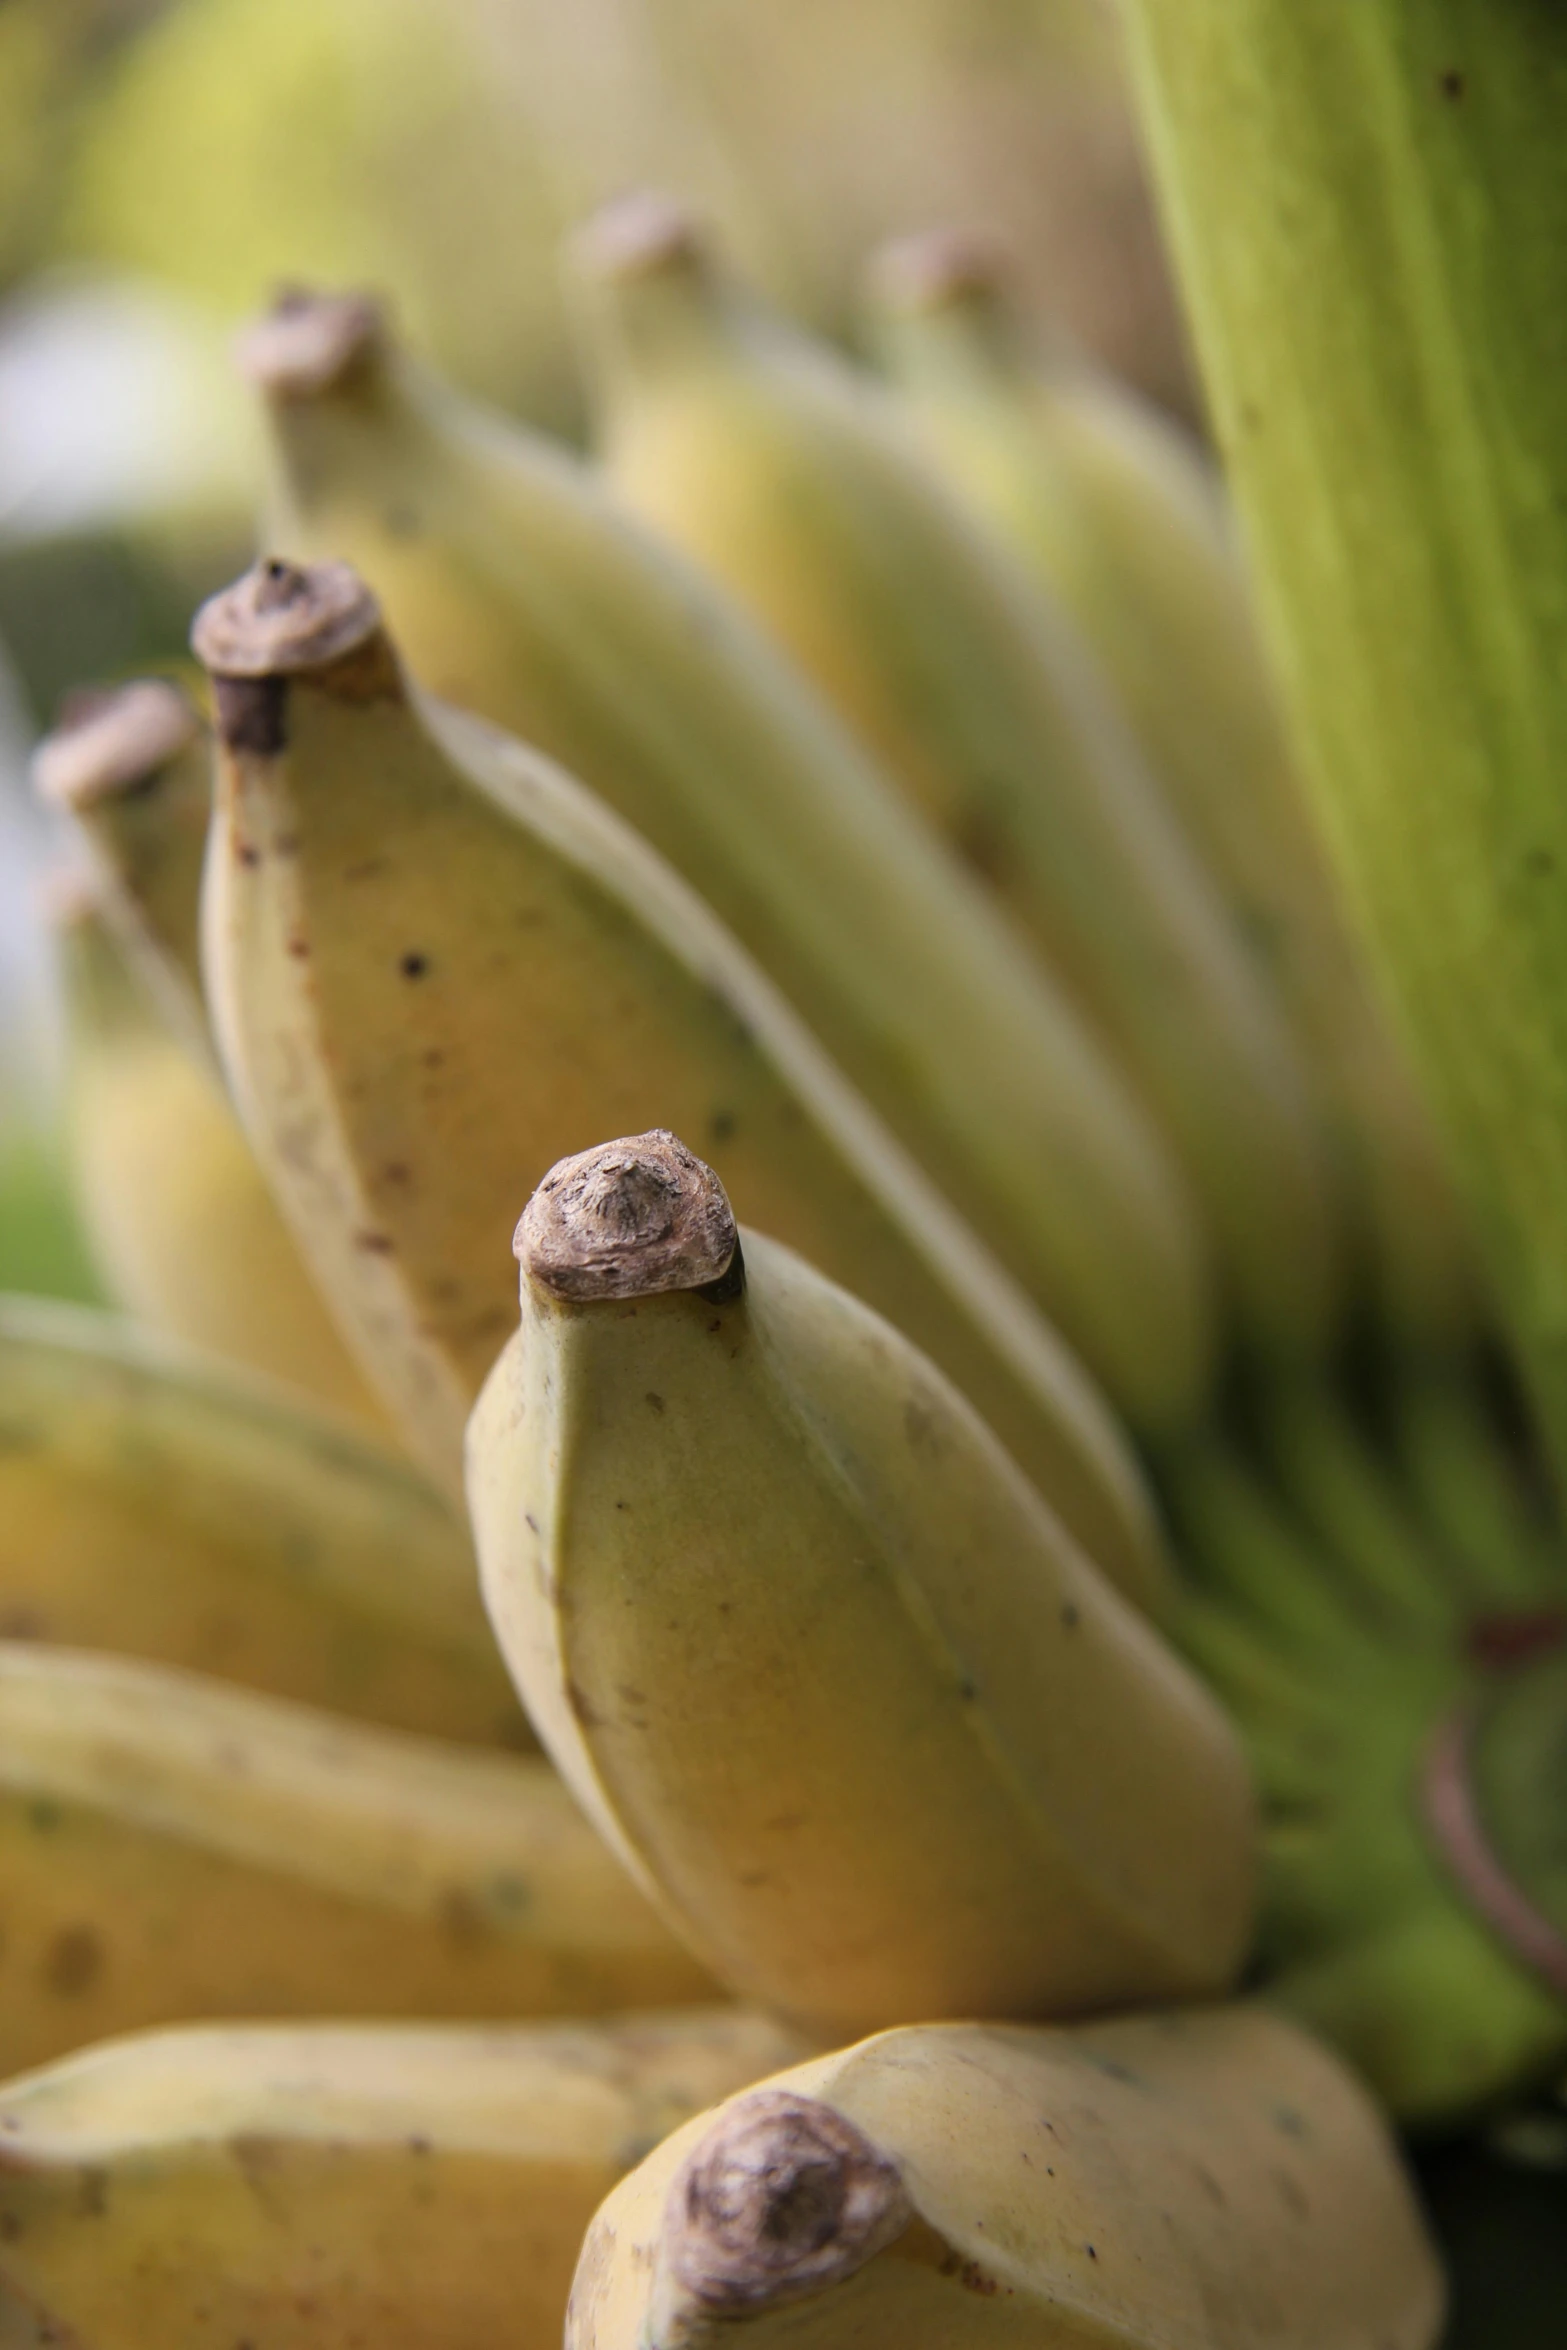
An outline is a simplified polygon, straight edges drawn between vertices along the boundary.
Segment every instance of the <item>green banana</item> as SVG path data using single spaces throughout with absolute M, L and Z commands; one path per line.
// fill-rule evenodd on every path
M 1141 1424 L 1163 1428 L 1200 1412 L 1213 1366 L 1207 1243 L 1168 1149 L 1069 999 L 787 665 L 718 589 L 639 528 L 571 455 L 465 405 L 398 352 L 366 302 L 291 296 L 250 335 L 248 364 L 264 390 L 281 483 L 270 538 L 287 555 L 348 557 L 366 576 L 414 673 L 428 689 L 494 720 L 561 762 L 640 831 L 728 925 L 894 1131 Z
M 707 564 L 772 628 L 957 847 L 981 868 L 1105 1033 L 1179 1152 L 1212 1226 L 1246 1334 L 1271 1355 L 1318 1356 L 1335 1330 L 1341 1291 L 1338 1213 L 1303 1073 L 1284 1023 L 1082 646 L 1009 555 L 943 486 L 891 398 L 872 381 L 752 307 L 721 282 L 687 218 L 654 198 L 613 206 L 578 246 L 607 472 L 634 509 Z
M 480 723 L 406 691 L 369 594 L 346 568 L 270 564 L 203 609 L 195 641 L 216 675 L 223 749 L 205 912 L 208 993 L 231 1084 L 268 1173 L 322 1284 L 421 1455 L 455 1485 L 467 1410 L 514 1319 L 507 1243 L 520 1197 L 583 1134 L 679 1116 L 713 1153 L 744 1207 L 896 1317 L 958 1381 L 1109 1575 L 1154 1602 L 1167 1573 L 1144 1487 L 1110 1413 L 1061 1343 L 917 1173 L 699 901 L 617 820 L 565 777 Z M 1153 1262 L 1151 1320 L 1170 1297 Z
M 1559 1560 L 1476 1543 L 1439 1543 L 1412 1574 L 1398 1547 L 1347 1538 L 1331 1546 L 1262 1480 L 1239 1484 L 1233 1462 L 1179 1480 L 1171 1497 L 1193 1590 L 1175 1634 L 1228 1709 L 1250 1751 L 1264 1805 L 1260 1978 L 1266 1997 L 1331 2040 L 1406 2124 L 1450 2126 L 1549 2075 L 1567 2056 L 1567 1892 L 1548 1839 L 1562 1811 L 1567 1687 L 1555 1649 L 1567 1624 L 1567 1570 Z M 1320 1484 L 1341 1486 L 1342 1466 L 1319 1452 Z
M 204 1040 L 199 959 L 200 874 L 210 813 L 212 758 L 208 729 L 192 703 L 172 679 L 150 677 L 79 697 L 56 730 L 40 743 L 32 761 L 33 788 L 45 802 L 68 816 L 87 840 L 107 891 L 106 903 L 128 953 L 136 957 L 175 1020 Z
M 0 2066 L 6 2074 L 111 2033 L 199 2017 L 318 2015 L 473 2017 L 574 2014 L 711 1997 L 712 1984 L 661 1925 L 543 1760 L 483 1752 L 352 1722 L 165 1666 L 72 1650 L 0 1643 Z
M 226 2350 L 250 2341 L 269 2350 L 447 2350 L 554 2350 L 583 2231 L 600 2199 L 628 2167 L 687 2117 L 803 2053 L 781 2026 L 734 2008 L 530 2026 L 199 2026 L 139 2035 L 87 2050 L 0 2088 L 0 2342 L 66 2341 L 80 2350 Z
M 1078 1552 L 959 1394 L 901 1334 L 783 1247 L 737 1227 L 719 1179 L 670 1134 L 652 1133 L 601 1146 L 552 1169 L 518 1225 L 523 1323 L 489 1379 L 469 1427 L 469 1504 L 491 1619 L 539 1734 L 602 1832 L 731 1988 L 834 2034 L 927 2016 L 1048 2014 L 1223 1991 L 1244 1957 L 1252 1917 L 1254 1820 L 1248 1775 L 1220 1711 Z
M 214 1674 L 234 1683 L 427 1735 L 496 1746 L 532 1743 L 483 1614 L 468 1535 L 439 1495 L 397 1457 L 194 1354 L 101 1315 L 38 1301 L 0 1301 L 0 1637 L 110 1650 Z
M 1394 2144 L 1372 2102 L 1319 2045 L 1257 2009 L 1231 2006 L 1194 2014 L 1154 2014 L 1073 2030 L 951 2024 L 901 2029 L 797 2066 L 680 2128 L 613 2191 L 589 2229 L 568 2310 L 566 2350 L 693 2350 L 718 2342 L 950 2350 L 972 2343 L 1036 2350 L 1432 2350 L 1444 2309 L 1442 2273 Z
M 1088 639 L 1196 848 L 1204 855 L 1283 1004 L 1346 1163 L 1386 1321 L 1393 1334 L 1423 1344 L 1465 1334 L 1476 1306 L 1473 1259 L 1435 1143 L 1372 989 L 1292 763 L 1218 482 L 1186 434 L 1137 395 L 1079 356 L 1030 339 L 1012 305 L 1004 265 L 985 239 L 940 231 L 889 247 L 874 275 L 881 348 L 934 457 Z
M 182 1017 L 179 997 L 157 983 L 153 956 L 126 951 L 103 896 L 88 882 L 54 892 L 53 909 L 68 1028 L 67 1134 L 71 1179 L 84 1231 L 108 1294 L 148 1327 L 280 1379 L 327 1408 L 387 1434 L 387 1420 L 350 1358 L 309 1276 L 225 1095 L 193 1000 Z

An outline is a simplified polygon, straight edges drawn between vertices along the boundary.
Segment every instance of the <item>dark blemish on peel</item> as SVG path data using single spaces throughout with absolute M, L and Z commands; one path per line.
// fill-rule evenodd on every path
M 1536 845 L 1527 851 L 1524 860 L 1525 872 L 1532 877 L 1541 878 L 1552 876 L 1556 869 L 1556 861 L 1553 853 L 1548 848 Z
M 540 1529 L 536 1518 L 530 1513 L 525 1513 L 525 1523 L 535 1536 L 539 1535 Z
M 1437 87 L 1443 97 L 1454 102 L 1461 100 L 1465 93 L 1467 76 L 1459 69 L 1446 69 L 1437 75 Z
M 63 1927 L 52 1937 L 45 1954 L 43 1971 L 47 1987 L 58 1995 L 68 1997 L 80 1996 L 91 1988 L 102 1973 L 105 1953 L 99 1933 L 89 1925 Z
M 405 1186 L 410 1180 L 410 1170 L 407 1164 L 401 1161 L 393 1161 L 386 1164 L 383 1169 L 383 1179 L 392 1185 Z
M 422 1065 L 432 1070 L 444 1065 L 446 1057 L 444 1048 L 432 1046 L 425 1049 L 421 1056 Z
M 245 678 L 216 676 L 212 681 L 217 730 L 222 741 L 235 751 L 266 757 L 278 755 L 286 746 L 288 681 L 280 676 Z
M 307 938 L 297 935 L 292 935 L 287 942 L 287 951 L 290 956 L 299 959 L 308 959 L 310 948 Z
M 660 1395 L 652 1391 L 647 1391 L 645 1398 L 647 1404 L 658 1414 L 663 1414 L 666 1408 L 665 1399 Z
M 428 959 L 424 954 L 417 951 L 409 951 L 400 958 L 398 967 L 402 976 L 412 982 L 424 977 L 428 970 Z
M 1069 1631 L 1076 1629 L 1080 1622 L 1080 1611 L 1075 1602 L 1065 1602 L 1060 1611 L 1060 1621 L 1063 1629 Z
M 235 844 L 236 861 L 247 869 L 253 869 L 261 863 L 260 851 L 248 843 L 241 841 Z
M 712 1115 L 709 1124 L 709 1129 L 712 1140 L 716 1142 L 722 1142 L 731 1138 L 735 1130 L 736 1122 L 735 1114 L 728 1110 L 719 1110 Z
M 368 1253 L 383 1255 L 394 1253 L 394 1243 L 390 1235 L 381 1232 L 365 1230 L 355 1234 L 355 1245 Z

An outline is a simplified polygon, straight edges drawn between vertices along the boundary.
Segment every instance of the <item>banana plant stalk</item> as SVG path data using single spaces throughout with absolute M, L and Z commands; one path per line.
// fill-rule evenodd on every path
M 1146 127 L 1219 436 L 1233 477 L 1272 639 L 1325 832 L 1454 1155 L 1561 1479 L 1567 1482 L 1567 398 L 1567 9 L 1526 0 L 1126 0 Z

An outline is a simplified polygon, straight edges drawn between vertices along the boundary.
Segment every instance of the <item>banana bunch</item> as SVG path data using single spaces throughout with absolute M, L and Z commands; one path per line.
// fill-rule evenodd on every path
M 495 2342 L 667 2350 L 725 2339 L 1126 2344 L 1173 2350 L 1432 2350 L 1442 2283 L 1383 2119 L 1450 2123 L 1567 2062 L 1567 1899 L 1554 1832 L 1567 1718 L 1567 1561 L 1496 1376 L 1470 1247 L 1304 816 L 1215 495 L 1193 458 L 1102 382 L 1024 355 L 986 256 L 950 236 L 890 256 L 876 282 L 891 388 L 756 311 L 674 206 L 631 199 L 576 240 L 572 273 L 601 430 L 597 463 L 464 401 L 420 367 L 365 298 L 289 292 L 243 340 L 274 457 L 263 558 L 195 618 L 211 716 L 151 679 L 82 704 L 39 755 L 38 788 L 85 842 L 94 878 L 62 900 L 78 1186 L 112 1288 L 149 1330 L 0 1308 L 0 2074 L 0 2286 L 0 2340 L 461 2350 Z

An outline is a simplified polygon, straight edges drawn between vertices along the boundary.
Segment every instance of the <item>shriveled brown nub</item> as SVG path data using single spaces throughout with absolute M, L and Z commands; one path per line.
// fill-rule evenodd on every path
M 626 280 L 672 268 L 701 270 L 708 264 L 707 244 L 694 217 L 675 200 L 654 190 L 636 190 L 616 198 L 596 212 L 577 233 L 573 251 L 585 275 L 611 281 Z
M 241 372 L 269 396 L 282 400 L 315 398 L 347 380 L 378 357 L 385 344 L 385 317 L 381 304 L 363 292 L 328 294 L 290 286 L 279 293 L 270 310 L 250 324 L 236 341 L 235 356 Z
M 40 797 L 54 805 L 76 810 L 141 785 L 167 765 L 201 733 L 201 719 L 182 691 L 168 679 L 144 679 L 76 698 L 57 728 L 40 743 L 32 762 L 32 780 Z
M 704 2313 L 737 2315 L 811 2294 L 849 2277 L 904 2230 L 913 2212 L 898 2170 L 855 2126 L 827 2104 L 784 2090 L 759 2089 L 734 2101 L 699 2143 L 672 2184 L 663 2220 L 662 2254 L 669 2277 Z
M 669 1132 L 661 1129 L 611 1142 L 558 1162 L 537 1188 L 516 1228 L 513 1247 L 526 1276 L 557 1298 L 574 1301 L 638 1298 L 676 1290 L 702 1289 L 720 1280 L 737 1260 L 738 1234 L 730 1203 L 716 1174 Z
M 208 600 L 198 611 L 191 635 L 192 650 L 214 676 L 253 679 L 295 674 L 328 666 L 370 640 L 380 628 L 380 611 L 370 589 L 347 564 L 335 563 L 298 567 L 275 558 L 261 562 L 229 588 Z
M 976 296 L 991 296 L 1004 284 L 1007 274 L 1005 258 L 997 241 L 978 230 L 944 226 L 895 240 L 882 248 L 872 264 L 875 293 L 890 308 L 919 312 Z

